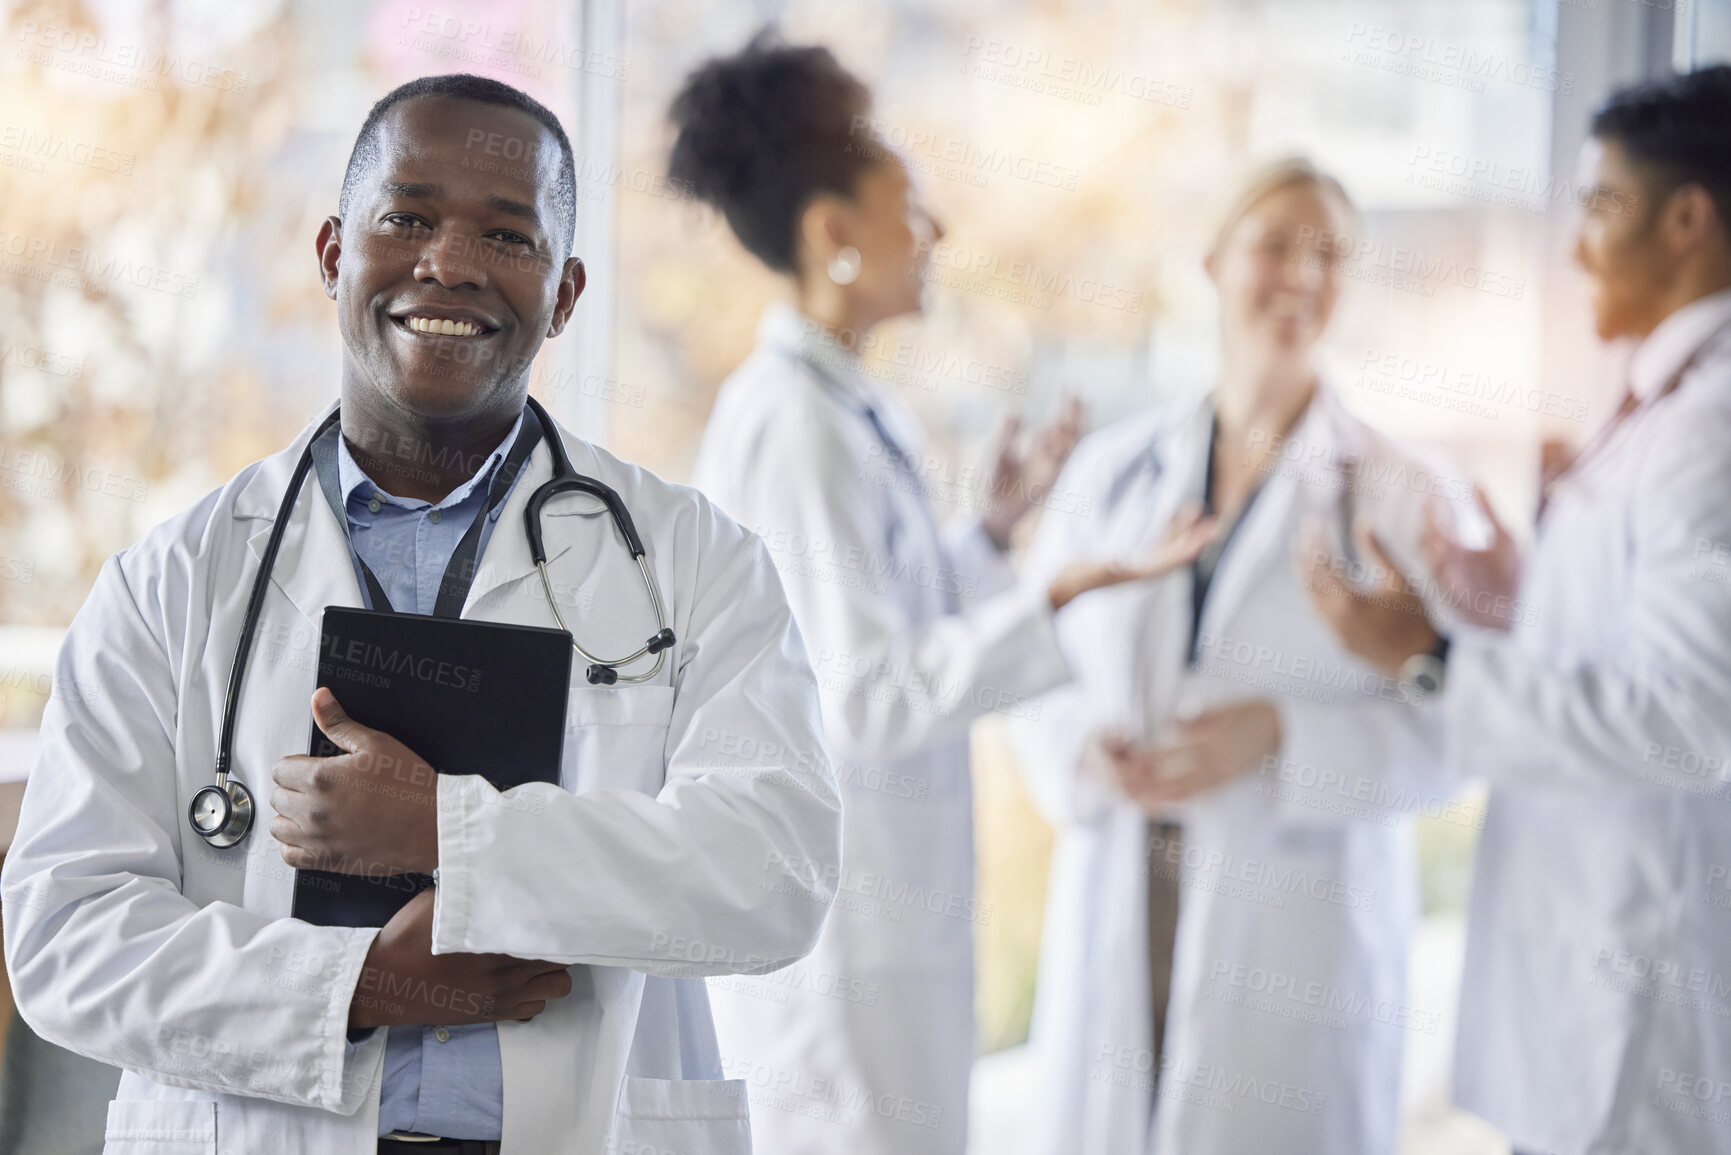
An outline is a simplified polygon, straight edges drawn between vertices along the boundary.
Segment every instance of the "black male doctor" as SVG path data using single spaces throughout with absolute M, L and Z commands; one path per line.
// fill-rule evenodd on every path
M 21 1014 L 45 1039 L 125 1070 L 106 1125 L 109 1155 L 424 1152 L 543 1154 L 676 1150 L 730 1155 L 750 1150 L 744 1087 L 723 1080 L 702 975 L 768 970 L 805 955 L 821 929 L 831 895 L 786 863 L 836 860 L 840 805 L 823 746 L 814 678 L 764 547 L 701 498 L 558 431 L 574 468 L 616 489 L 636 525 L 675 643 L 648 681 L 591 685 L 574 657 L 560 781 L 498 792 L 480 776 L 435 774 L 392 736 L 356 724 L 314 679 L 323 609 L 388 601 L 400 612 L 432 613 L 441 593 L 467 585 L 461 617 L 557 628 L 553 605 L 590 653 L 625 655 L 657 630 L 645 578 L 601 504 L 576 493 L 545 507 L 548 583 L 537 573 L 524 530 L 524 507 L 555 466 L 525 397 L 533 355 L 565 326 L 585 282 L 572 248 L 575 194 L 571 146 L 551 113 L 515 89 L 473 76 L 417 80 L 382 99 L 357 138 L 339 209 L 317 233 L 318 263 L 344 339 L 339 446 L 318 468 L 333 471 L 346 518 L 309 475 L 291 508 L 242 684 L 232 769 L 259 811 L 248 837 L 223 850 L 189 826 L 189 804 L 213 776 L 225 695 L 249 595 L 284 492 L 323 414 L 283 451 L 254 465 L 105 564 L 65 643 L 3 886 L 6 960 Z M 315 926 L 290 917 L 293 868 L 348 865 L 438 876 L 381 930 Z M 310 712 L 347 754 L 305 758 Z M 452 564 L 471 525 L 481 542 L 472 565 Z

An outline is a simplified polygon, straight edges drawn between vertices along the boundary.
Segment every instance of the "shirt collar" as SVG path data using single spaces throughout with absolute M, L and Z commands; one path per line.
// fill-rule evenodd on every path
M 489 484 L 491 476 L 508 452 L 522 428 L 524 415 L 520 412 L 516 421 L 500 443 L 487 457 L 473 476 L 436 504 L 394 496 L 373 481 L 356 462 L 347 447 L 346 439 L 339 435 L 337 452 L 339 485 L 346 506 L 355 498 L 358 490 L 363 504 L 369 501 L 375 492 L 386 502 L 412 509 L 450 509 L 465 501 L 479 488 Z
M 806 362 L 827 379 L 836 384 L 855 401 L 862 404 L 873 404 L 875 399 L 863 379 L 856 337 L 836 334 L 803 314 L 789 304 L 778 302 L 767 307 L 758 323 L 757 338 L 759 346 Z
M 1644 402 L 1664 386 L 1717 330 L 1731 321 L 1731 288 L 1698 299 L 1672 312 L 1640 344 L 1629 363 L 1629 385 L 1636 398 Z

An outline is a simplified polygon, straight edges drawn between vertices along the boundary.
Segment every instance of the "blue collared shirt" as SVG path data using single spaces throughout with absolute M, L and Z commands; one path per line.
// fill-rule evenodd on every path
M 447 563 L 478 512 L 484 507 L 493 475 L 522 428 L 522 417 L 469 480 L 437 504 L 393 496 L 373 483 L 355 461 L 340 437 L 337 456 L 340 490 L 344 498 L 354 558 L 364 600 L 368 600 L 366 582 L 360 578 L 359 559 L 365 559 L 397 612 L 432 613 Z M 503 1079 L 496 1027 L 491 1025 L 388 1028 L 378 1134 L 399 1130 L 465 1139 L 499 1139 L 502 1134 Z M 483 525 L 475 560 L 482 557 L 504 503 L 503 499 Z

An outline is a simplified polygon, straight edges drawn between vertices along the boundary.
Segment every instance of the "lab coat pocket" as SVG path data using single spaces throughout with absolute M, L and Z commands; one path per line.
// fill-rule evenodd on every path
M 216 1155 L 216 1103 L 210 1101 L 148 1100 L 115 1100 L 108 1105 L 104 1155 Z
M 665 776 L 665 750 L 676 690 L 669 686 L 637 685 L 591 686 L 580 671 L 574 671 L 567 709 L 567 728 L 561 778 L 563 786 L 574 794 L 603 789 L 630 789 L 651 794 L 659 793 Z
M 668 1080 L 627 1076 L 621 1094 L 615 1143 L 609 1147 L 609 1155 L 749 1155 L 751 1148 L 747 1092 L 744 1080 Z

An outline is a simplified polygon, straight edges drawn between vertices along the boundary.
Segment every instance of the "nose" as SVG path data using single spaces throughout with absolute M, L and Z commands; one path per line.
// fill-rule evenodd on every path
M 1299 291 L 1314 292 L 1320 290 L 1332 275 L 1330 255 L 1318 249 L 1298 248 L 1285 263 L 1284 280 L 1288 288 Z
M 465 288 L 480 289 L 488 280 L 485 266 L 475 257 L 480 248 L 466 235 L 451 229 L 435 229 L 423 248 L 415 266 L 414 275 L 418 281 L 450 289 Z

